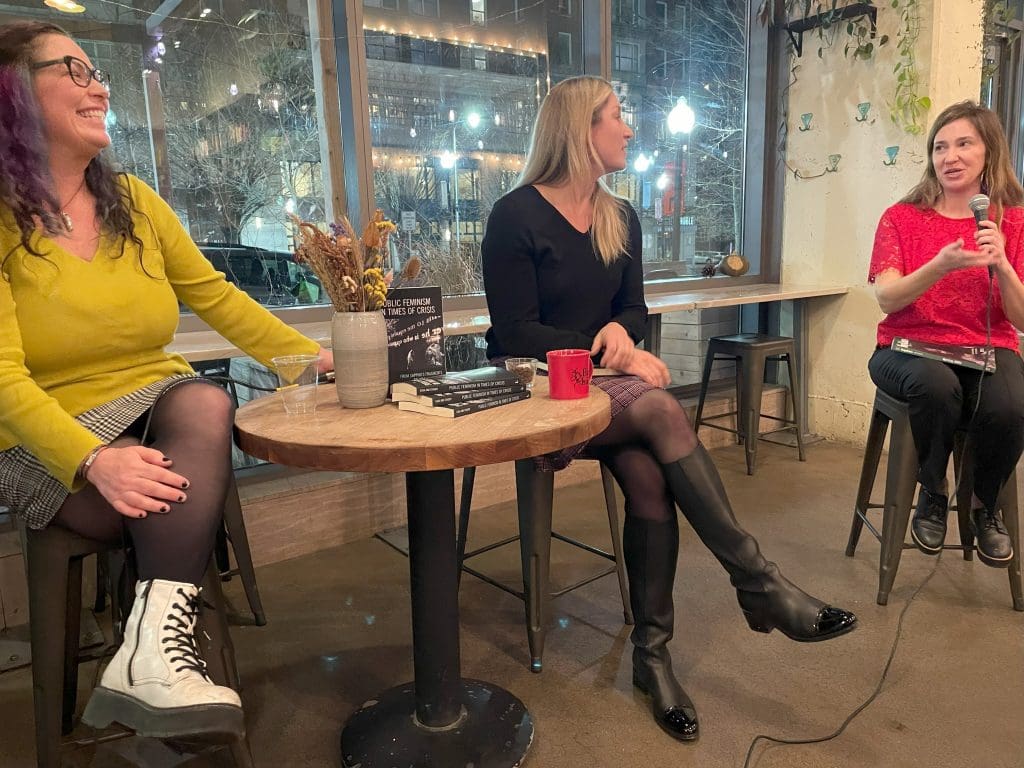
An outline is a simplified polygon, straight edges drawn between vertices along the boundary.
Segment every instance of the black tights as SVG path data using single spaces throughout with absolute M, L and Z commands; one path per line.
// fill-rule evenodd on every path
M 205 381 L 189 381 L 166 391 L 152 407 L 146 445 L 160 451 L 172 460 L 171 469 L 187 478 L 190 484 L 183 503 L 169 502 L 171 510 L 168 514 L 150 513 L 142 520 L 119 515 L 91 484 L 69 496 L 56 515 L 54 522 L 85 537 L 107 542 L 119 542 L 125 525 L 135 549 L 140 580 L 160 579 L 195 584 L 200 583 L 209 561 L 219 526 L 231 471 L 231 429 L 233 421 L 233 403 L 225 391 Z M 111 444 L 116 447 L 141 444 L 144 418 Z
M 661 465 L 676 461 L 690 454 L 697 446 L 697 438 L 682 408 L 674 396 L 663 390 L 653 390 L 646 393 L 613 419 L 609 427 L 590 441 L 586 453 L 607 465 L 624 493 L 626 514 L 654 522 L 665 522 L 675 517 L 675 503 L 668 489 Z

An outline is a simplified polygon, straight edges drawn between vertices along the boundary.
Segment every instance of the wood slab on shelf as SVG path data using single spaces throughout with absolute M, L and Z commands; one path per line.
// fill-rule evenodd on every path
M 768 302 L 841 295 L 849 291 L 849 287 L 834 285 L 801 285 L 786 283 L 758 283 L 743 285 L 732 285 L 680 292 L 648 293 L 646 299 L 651 315 Z M 179 354 L 191 362 L 243 356 L 244 352 L 212 330 L 179 332 L 169 347 L 169 351 Z M 489 316 L 485 309 L 444 311 L 444 333 L 449 336 L 483 333 L 490 327 Z M 294 324 L 300 332 L 326 346 L 330 343 L 330 320 Z
M 801 285 L 785 283 L 760 283 L 741 285 L 728 285 L 692 291 L 659 293 L 651 292 L 645 296 L 651 314 L 663 314 L 671 312 L 699 310 L 767 302 L 786 301 L 817 297 L 841 295 L 848 293 L 849 287 L 834 285 Z

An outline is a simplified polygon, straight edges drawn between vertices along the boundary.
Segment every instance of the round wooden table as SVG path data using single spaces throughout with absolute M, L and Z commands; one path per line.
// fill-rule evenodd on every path
M 332 385 L 319 386 L 317 411 L 313 414 L 287 415 L 277 394 L 247 404 L 236 413 L 239 446 L 247 453 L 283 465 L 335 471 L 404 472 L 406 476 L 413 639 L 414 681 L 384 692 L 350 716 L 341 734 L 342 764 L 352 768 L 382 768 L 399 765 L 509 768 L 520 765 L 533 739 L 533 721 L 525 706 L 509 692 L 485 681 L 462 679 L 460 668 L 454 478 L 454 469 L 527 459 L 584 441 L 601 432 L 611 420 L 608 395 L 593 387 L 588 399 L 550 400 L 545 377 L 538 377 L 532 399 L 456 419 L 401 412 L 392 404 L 365 410 L 342 409 Z

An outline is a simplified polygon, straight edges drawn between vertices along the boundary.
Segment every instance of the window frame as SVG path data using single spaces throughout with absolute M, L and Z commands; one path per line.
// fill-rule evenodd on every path
M 487 24 L 487 4 L 486 0 L 470 0 L 470 21 L 472 25 L 485 27 Z
M 408 0 L 408 6 L 410 15 L 421 16 L 425 18 L 440 18 L 440 0 Z M 427 13 L 427 4 L 433 5 L 433 13 Z
M 654 5 L 655 12 L 653 18 L 654 22 L 663 28 L 667 27 L 669 22 L 669 5 L 668 0 L 655 0 Z
M 641 48 L 639 42 L 624 40 L 613 42 L 612 53 L 612 71 L 638 75 L 641 71 Z M 619 51 L 628 47 L 633 49 L 633 56 L 625 56 Z M 628 69 L 621 66 L 622 62 L 632 61 L 632 67 Z
M 557 37 L 559 48 L 557 62 L 555 56 L 552 56 L 552 62 L 561 67 L 571 67 L 573 64 L 573 41 L 571 32 L 558 31 Z M 563 59 L 563 52 L 565 55 Z

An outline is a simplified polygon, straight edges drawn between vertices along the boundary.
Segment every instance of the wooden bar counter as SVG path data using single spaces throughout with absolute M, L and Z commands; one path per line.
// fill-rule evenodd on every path
M 406 475 L 413 637 L 414 681 L 383 692 L 349 717 L 341 735 L 342 764 L 347 767 L 376 768 L 401 765 L 472 766 L 476 768 L 511 768 L 521 764 L 533 740 L 533 721 L 525 706 L 513 694 L 487 682 L 462 678 L 460 669 L 454 479 L 454 469 L 516 460 L 518 473 L 530 473 L 530 458 L 587 440 L 602 431 L 610 421 L 609 397 L 594 387 L 588 398 L 567 401 L 549 399 L 546 379 L 539 376 L 531 399 L 454 420 L 400 411 L 392 404 L 365 410 L 342 409 L 332 384 L 319 387 L 317 411 L 312 414 L 288 415 L 277 394 L 245 405 L 235 414 L 240 447 L 249 454 L 281 464 L 314 469 L 371 472 L 402 472 Z M 549 479 L 535 482 L 534 503 L 550 507 Z

